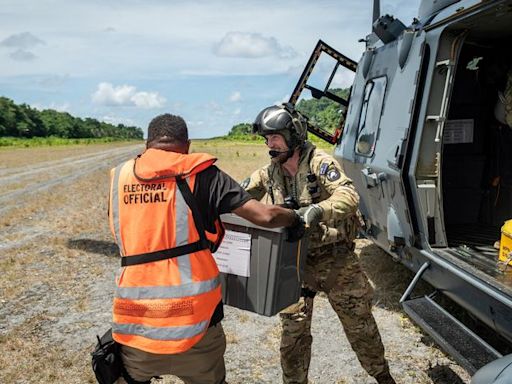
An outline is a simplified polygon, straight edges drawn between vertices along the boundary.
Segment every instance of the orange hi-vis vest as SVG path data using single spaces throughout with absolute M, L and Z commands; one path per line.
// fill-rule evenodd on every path
M 211 252 L 221 243 L 224 230 L 220 222 L 215 223 L 216 233 L 206 233 L 193 193 L 196 175 L 212 165 L 217 160 L 208 154 L 183 154 L 155 149 L 148 149 L 139 157 L 123 163 L 111 171 L 111 181 L 109 215 L 110 227 L 120 251 L 123 266 L 118 277 L 113 306 L 113 338 L 119 343 L 156 354 L 176 354 L 188 350 L 202 338 L 206 332 L 214 310 L 221 300 L 221 291 L 218 268 Z

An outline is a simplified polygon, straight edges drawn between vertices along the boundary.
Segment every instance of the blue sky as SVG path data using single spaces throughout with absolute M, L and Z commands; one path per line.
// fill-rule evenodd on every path
M 89 116 L 105 121 L 139 126 L 145 130 L 152 117 L 167 112 L 184 116 L 192 138 L 204 138 L 226 134 L 235 123 L 251 122 L 261 108 L 288 99 L 317 41 L 321 39 L 354 60 L 360 59 L 364 45 L 356 42 L 370 31 L 372 0 L 284 0 L 280 1 L 198 0 L 112 0 L 108 1 L 48 0 L 0 0 L 0 95 L 8 97 L 19 103 L 27 103 L 39 109 L 52 108 L 83 117 Z M 417 12 L 419 0 L 382 0 L 381 13 L 393 14 L 408 26 Z

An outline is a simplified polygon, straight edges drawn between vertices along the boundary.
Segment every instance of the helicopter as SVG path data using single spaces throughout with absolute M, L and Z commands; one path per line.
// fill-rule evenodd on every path
M 451 356 L 474 377 L 472 383 L 491 383 L 507 374 L 512 379 L 512 307 L 512 251 L 507 259 L 500 256 L 499 242 L 505 239 L 500 227 L 512 217 L 512 128 L 499 116 L 500 102 L 503 110 L 503 93 L 508 81 L 512 84 L 512 58 L 510 47 L 512 32 L 512 0 L 422 0 L 416 17 L 408 27 L 392 15 L 380 15 L 380 0 L 373 0 L 372 32 L 360 40 L 366 46 L 358 63 L 319 40 L 289 100 L 299 110 L 301 98 L 326 99 L 337 104 L 340 114 L 340 125 L 326 128 L 312 121 L 307 131 L 334 145 L 334 154 L 360 194 L 360 208 L 365 224 L 364 235 L 416 274 L 400 300 L 403 310 Z M 336 91 L 335 81 L 343 71 L 351 73 L 354 81 L 345 96 Z M 466 313 L 476 326 L 468 326 L 450 306 L 443 306 L 442 296 Z M 422 278 L 433 288 L 432 294 L 415 296 L 414 289 Z M 331 69 L 327 76 L 315 72 L 319 67 Z

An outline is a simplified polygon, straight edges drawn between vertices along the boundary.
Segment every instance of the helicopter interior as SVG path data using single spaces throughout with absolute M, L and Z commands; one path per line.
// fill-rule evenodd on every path
M 503 108 L 503 95 L 508 79 L 512 74 L 512 57 L 507 50 L 508 41 L 502 33 L 499 39 L 490 39 L 487 33 L 480 34 L 473 32 L 467 36 L 459 55 L 450 106 L 443 136 L 442 171 L 443 205 L 445 227 L 449 247 L 461 249 L 460 255 L 466 255 L 473 265 L 494 275 L 499 271 L 498 254 L 501 227 L 505 221 L 512 218 L 512 128 L 505 123 L 500 108 Z

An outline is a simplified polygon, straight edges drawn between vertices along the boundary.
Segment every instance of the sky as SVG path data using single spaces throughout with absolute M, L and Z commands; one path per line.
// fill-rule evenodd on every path
M 373 0 L 283 0 L 278 2 L 267 0 L 107 0 L 0 0 L 0 95 L 39 109 L 53 109 L 81 117 L 91 117 L 111 123 L 140 126 L 145 131 L 152 118 L 163 113 L 178 114 L 186 120 L 191 138 L 205 138 L 224 135 L 237 123 L 252 122 L 259 111 L 265 107 L 288 100 L 316 43 L 320 39 L 357 62 L 364 50 L 364 43 L 357 42 L 370 32 Z M 406 25 L 410 24 L 419 6 L 419 0 L 382 0 L 381 13 L 395 15 Z M 348 75 L 338 79 L 338 86 L 349 86 L 351 79 Z

